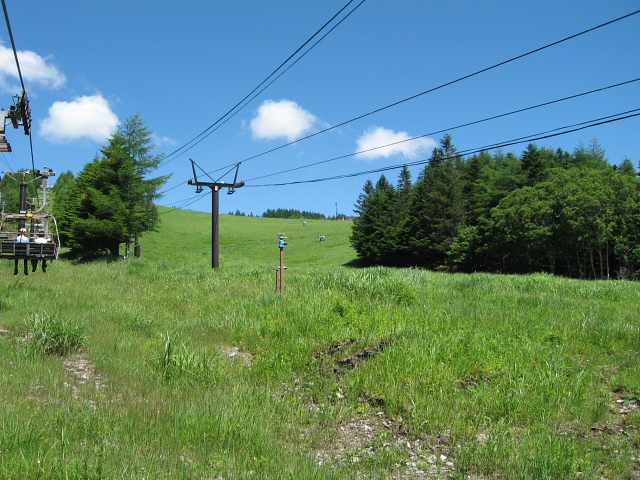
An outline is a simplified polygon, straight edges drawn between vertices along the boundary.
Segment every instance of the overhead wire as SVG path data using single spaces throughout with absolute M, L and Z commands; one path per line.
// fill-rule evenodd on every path
M 554 129 L 536 134 L 530 135 L 493 144 L 474 149 L 470 149 L 458 152 L 457 155 L 471 155 L 480 153 L 484 151 L 493 150 L 528 142 L 533 142 L 571 133 L 589 128 L 627 119 L 640 116 L 640 108 L 601 118 Z M 414 166 L 424 164 L 429 159 L 422 159 L 417 161 L 407 162 L 400 164 L 347 174 L 335 175 L 335 176 L 306 180 L 267 184 L 255 185 L 245 184 L 245 187 L 265 187 L 284 186 L 327 181 L 353 177 L 374 173 L 398 169 L 407 166 Z M 563 130 L 568 128 L 571 130 L 561 131 L 563 132 L 549 133 L 558 130 Z M 618 115 L 625 115 L 622 118 Z
M 5 0 L 2 0 L 3 9 L 9 35 L 11 43 L 16 65 L 20 81 L 22 88 L 22 97 L 26 96 L 26 90 L 24 80 L 22 74 L 18 57 L 17 50 L 11 26 L 8 12 Z M 29 135 L 30 152 L 31 156 L 32 170 L 35 171 L 34 152 L 33 147 L 33 143 L 31 133 L 29 129 L 28 137 Z
M 364 150 L 343 155 L 275 172 L 244 180 L 245 183 L 282 174 L 336 161 L 342 159 L 412 141 L 470 126 L 535 109 L 592 94 L 631 84 L 640 81 L 640 78 L 637 78 L 625 81 L 553 100 L 496 115 L 450 127 L 445 128 L 417 136 Z M 164 194 L 187 183 L 186 180 L 162 192 Z M 218 172 L 227 167 L 222 167 L 210 173 Z
M 607 26 L 640 13 L 640 9 L 561 39 L 492 65 L 432 88 L 356 117 L 303 137 L 297 139 L 259 154 L 248 157 L 239 162 L 235 162 L 215 170 L 213 172 L 241 163 L 251 160 L 324 133 L 385 110 L 438 90 L 520 59 Z M 566 100 L 591 93 L 637 81 L 638 79 L 628 81 L 569 97 L 508 113 L 470 123 L 468 125 L 516 113 L 548 104 Z M 351 154 L 300 167 L 304 168 L 321 163 L 324 163 L 355 154 Z M 283 173 L 284 171 L 261 177 L 257 177 L 252 180 Z M 432 135 L 446 130 L 428 134 L 422 136 Z M 165 191 L 168 191 L 178 187 L 177 185 Z M 297 170 L 297 167 L 286 171 Z M 452 128 L 460 128 L 466 124 Z M 419 137 L 415 137 L 406 141 L 412 140 Z
M 7 162 L 7 158 L 4 154 L 0 156 L 2 159 L 5 165 L 7 166 L 8 170 L 12 170 L 12 169 L 8 161 Z
M 294 65 L 358 8 L 367 0 L 361 0 L 359 4 L 314 44 L 302 55 L 285 70 L 255 95 L 253 94 L 257 91 L 267 82 L 321 32 L 339 16 L 354 0 L 349 0 L 340 10 L 297 49 L 257 86 L 210 126 L 191 140 L 169 154 L 165 157 L 165 161 L 159 166 L 164 166 L 177 158 L 176 155 L 180 152 L 184 153 L 192 148 L 214 131 L 214 127 L 220 126 L 241 111 L 246 105 L 267 88 Z
M 561 39 L 492 65 L 429 89 L 419 93 L 363 114 L 324 129 L 255 155 L 246 158 L 239 161 L 242 163 L 246 162 L 300 142 L 327 132 L 364 118 L 391 108 L 454 84 L 481 74 L 552 47 L 612 24 L 638 14 L 640 10 L 635 11 Z
M 16 171 L 20 168 L 18 167 L 19 163 L 14 152 L 2 152 L 2 158 L 5 165 L 7 165 L 8 169 L 11 171 Z
M 509 140 L 515 144 L 526 142 L 531 142 L 566 134 L 592 127 L 602 125 L 616 121 L 626 120 L 634 117 L 640 115 L 640 113 L 633 113 L 636 112 L 640 112 L 640 108 L 629 110 L 587 121 L 577 123 L 567 126 L 556 128 L 535 134 L 535 136 L 529 135 Z M 497 149 L 510 145 L 506 145 L 502 142 L 486 146 L 485 150 Z M 546 135 L 559 130 L 564 130 L 568 128 L 572 129 L 556 134 Z M 465 151 L 460 152 L 466 155 Z
M 367 0 L 361 0 L 359 4 L 337 23 L 317 41 L 281 72 L 260 90 L 255 92 L 246 102 L 243 106 L 238 109 L 228 116 L 214 128 L 208 132 L 198 140 L 193 143 L 189 148 L 185 149 L 184 153 L 194 147 L 212 134 L 234 117 L 251 102 L 268 88 L 283 75 L 296 64 L 319 43 L 344 21 L 360 6 Z M 220 169 L 226 168 L 225 166 Z M 173 160 L 169 160 L 167 163 Z
M 596 93 L 640 81 L 640 78 L 634 79 L 580 93 L 554 100 L 496 115 L 454 126 L 391 143 L 320 161 L 256 177 L 245 180 L 245 182 L 249 182 L 310 167 L 315 166 L 350 157 L 400 144 L 409 142 L 446 132 L 504 117 L 569 100 Z
M 552 129 L 534 134 L 528 135 L 475 148 L 468 149 L 457 152 L 456 155 L 465 156 L 478 154 L 484 151 L 495 150 L 524 143 L 529 143 L 571 133 L 589 128 L 640 116 L 640 108 L 638 108 L 607 116 Z M 399 169 L 405 167 L 423 165 L 429 160 L 425 158 L 419 160 L 362 171 L 328 177 L 279 183 L 255 185 L 245 184 L 246 187 L 265 187 L 286 186 L 337 180 Z M 172 206 L 176 208 L 184 208 L 202 199 L 203 195 L 197 195 L 177 202 L 173 202 Z M 209 191 L 204 196 L 209 195 Z

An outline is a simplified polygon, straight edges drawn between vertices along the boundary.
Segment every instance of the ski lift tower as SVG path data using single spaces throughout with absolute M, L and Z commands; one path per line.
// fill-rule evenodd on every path
M 240 164 L 235 165 L 235 175 L 233 183 L 228 183 L 219 181 L 209 182 L 204 182 L 198 181 L 195 167 L 196 165 L 194 161 L 190 159 L 192 167 L 194 178 L 189 180 L 187 184 L 197 186 L 196 193 L 201 193 L 204 187 L 211 187 L 212 195 L 212 268 L 216 269 L 219 268 L 219 192 L 221 188 L 228 188 L 228 194 L 233 194 L 237 188 L 244 186 L 244 182 L 238 182 L 237 179 L 239 167 Z

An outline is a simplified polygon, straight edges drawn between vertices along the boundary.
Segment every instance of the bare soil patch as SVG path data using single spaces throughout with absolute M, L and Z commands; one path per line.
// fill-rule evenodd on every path
M 69 357 L 64 360 L 64 366 L 71 375 L 70 381 L 65 384 L 72 388 L 75 396 L 77 395 L 81 387 L 88 385 L 93 385 L 96 390 L 102 390 L 106 385 L 106 381 L 104 377 L 96 371 L 95 364 L 87 357 L 85 353 L 81 352 Z

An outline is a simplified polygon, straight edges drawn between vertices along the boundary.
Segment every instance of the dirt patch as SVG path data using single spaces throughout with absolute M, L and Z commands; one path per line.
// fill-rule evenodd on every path
M 251 366 L 253 363 L 253 358 L 250 354 L 245 352 L 239 347 L 226 346 L 221 348 L 221 352 L 226 356 L 233 358 L 237 358 L 241 359 L 243 363 L 247 366 Z
M 106 382 L 103 376 L 96 372 L 95 364 L 83 353 L 79 353 L 64 360 L 64 367 L 71 373 L 70 380 L 64 384 L 73 389 L 74 395 L 78 395 L 80 388 L 92 384 L 96 390 L 101 390 L 106 386 Z
M 408 428 L 400 421 L 389 416 L 386 412 L 387 402 L 385 398 L 365 392 L 358 399 L 360 403 L 368 405 L 362 409 L 366 412 L 345 420 L 326 430 L 322 446 L 311 446 L 311 454 L 318 465 L 348 468 L 357 473 L 357 478 L 398 480 L 421 479 L 441 480 L 455 477 L 456 469 L 453 458 L 455 451 L 449 430 L 438 434 L 409 439 Z M 318 363 L 321 374 L 339 379 L 379 355 L 394 342 L 391 338 L 382 338 L 378 343 L 363 347 L 354 339 L 350 338 L 314 352 L 313 357 Z M 338 386 L 334 399 L 339 402 L 347 396 L 343 386 Z M 313 411 L 322 411 L 322 406 L 309 407 Z M 295 391 L 306 388 L 298 383 Z
M 387 338 L 382 338 L 377 345 L 365 347 L 353 352 L 353 347 L 356 343 L 355 339 L 350 339 L 337 343 L 333 344 L 321 351 L 314 352 L 313 357 L 323 363 L 333 363 L 332 373 L 339 375 L 343 374 L 351 370 L 373 358 L 383 352 L 383 350 L 394 342 Z
M 472 376 L 467 377 L 461 381 L 460 380 L 459 387 L 462 389 L 466 389 L 470 387 L 476 386 L 482 383 L 486 383 L 491 384 L 494 378 L 498 377 L 498 374 L 485 374 L 479 373 Z
M 319 465 L 346 467 L 357 472 L 358 478 L 399 480 L 420 479 L 442 480 L 452 478 L 455 474 L 455 465 L 452 459 L 451 433 L 447 431 L 431 437 L 408 439 L 406 428 L 403 424 L 386 417 L 383 413 L 362 415 L 339 424 L 334 431 L 328 432 L 326 445 L 313 451 L 314 458 Z

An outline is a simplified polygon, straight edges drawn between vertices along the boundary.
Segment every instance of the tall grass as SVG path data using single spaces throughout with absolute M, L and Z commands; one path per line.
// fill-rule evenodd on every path
M 32 354 L 51 355 L 63 356 L 77 350 L 83 345 L 84 339 L 84 330 L 82 326 L 72 320 L 65 319 L 58 315 L 49 315 L 45 314 L 37 314 L 31 319 L 25 321 L 26 332 L 27 331 L 24 341 L 28 349 Z
M 142 257 L 113 263 L 77 264 L 57 260 L 45 275 L 13 276 L 10 264 L 0 279 L 0 328 L 9 332 L 0 336 L 0 478 L 137 478 L 314 479 L 401 478 L 408 464 L 429 472 L 431 456 L 445 455 L 455 467 L 442 474 L 460 478 L 632 479 L 638 468 L 640 433 L 640 287 L 635 283 L 612 281 L 587 282 L 546 276 L 451 275 L 411 269 L 351 269 L 340 266 L 352 259 L 347 222 L 308 223 L 222 216 L 221 229 L 221 269 L 211 270 L 208 216 L 200 213 L 169 211 L 162 231 L 143 237 Z M 274 293 L 278 230 L 287 232 L 287 295 Z M 79 346 L 101 382 L 81 378 L 64 366 Z M 42 326 L 42 338 L 61 338 L 64 349 L 39 346 L 35 356 L 25 346 Z M 341 437 L 353 423 L 373 429 L 369 440 L 352 431 L 351 443 Z M 250 356 L 251 363 L 227 353 L 232 350 Z M 189 246 L 181 242 L 185 229 L 193 233 Z M 326 235 L 326 242 L 317 242 L 317 230 Z M 345 441 L 343 453 L 335 447 Z

